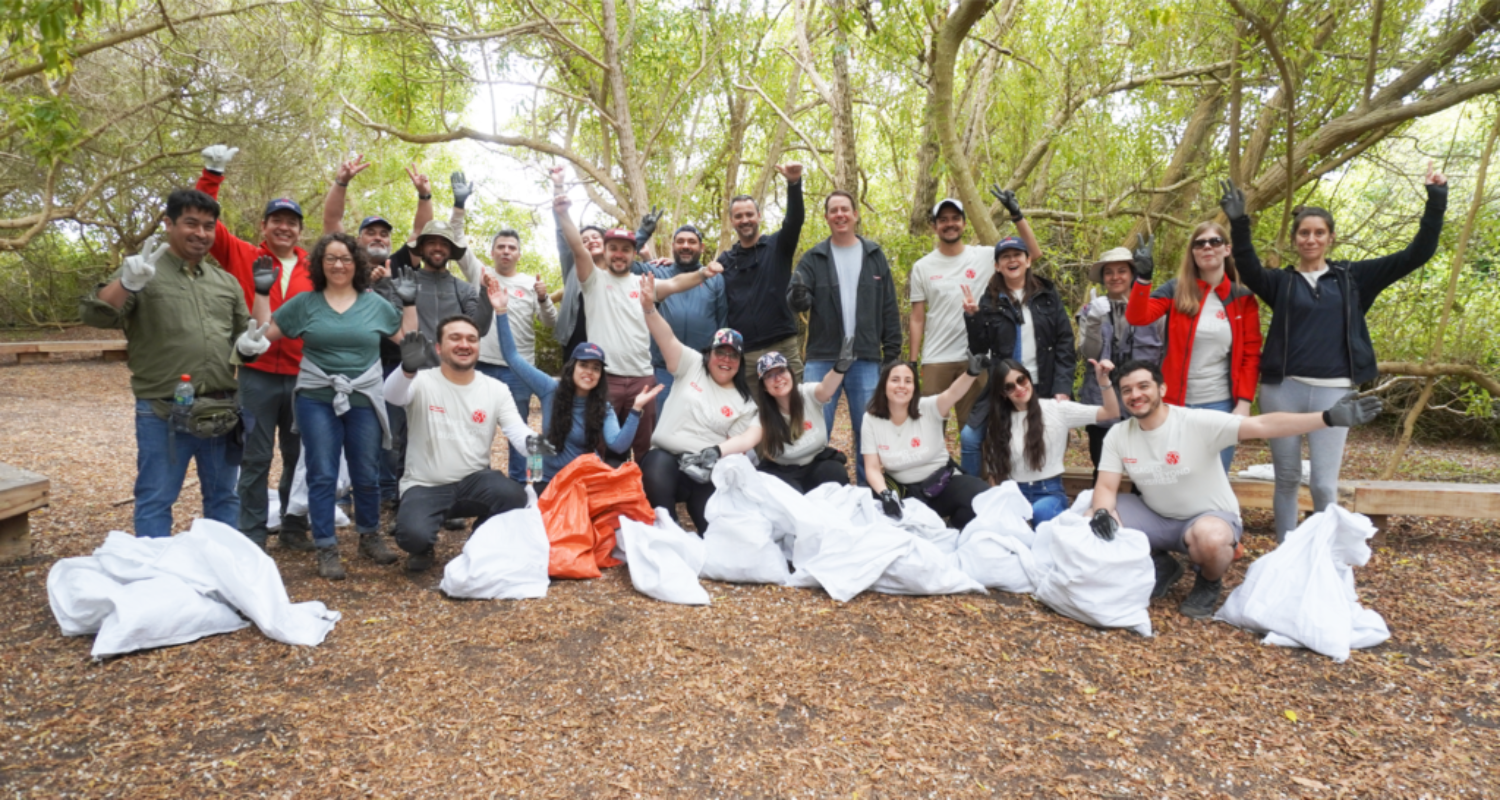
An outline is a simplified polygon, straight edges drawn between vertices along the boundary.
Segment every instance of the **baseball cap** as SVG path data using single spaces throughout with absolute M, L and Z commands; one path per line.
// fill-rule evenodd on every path
M 604 231 L 603 238 L 606 242 L 612 239 L 623 240 L 630 242 L 633 247 L 635 244 L 635 235 L 633 231 L 623 228 L 611 228 Z
M 267 218 L 273 214 L 282 211 L 288 211 L 295 214 L 301 220 L 304 216 L 302 209 L 297 202 L 289 198 L 278 198 L 270 201 L 265 208 L 263 215 L 263 219 Z
M 769 372 L 778 368 L 785 368 L 789 369 L 789 363 L 786 357 L 777 351 L 772 351 L 763 355 L 758 359 L 757 366 L 758 377 L 762 378 Z
M 732 329 L 724 328 L 715 332 L 712 341 L 712 347 L 715 348 L 722 346 L 732 347 L 737 353 L 743 353 L 743 338 L 740 333 Z
M 382 217 L 378 216 L 366 216 L 360 223 L 356 232 L 361 232 L 366 228 L 372 225 L 378 224 L 382 224 L 394 231 L 395 227 L 389 221 Z
M 1124 247 L 1116 247 L 1102 254 L 1099 260 L 1090 265 L 1088 275 L 1090 282 L 1097 283 L 1102 282 L 1102 271 L 1105 265 L 1111 263 L 1123 262 L 1129 264 L 1133 261 L 1133 255 L 1129 249 Z
M 951 205 L 962 214 L 966 216 L 966 213 L 962 204 L 958 199 L 952 198 L 944 198 L 934 205 L 930 216 L 935 219 L 945 205 Z
M 1026 245 L 1019 237 L 1013 236 L 1008 236 L 997 242 L 994 248 L 994 256 L 998 259 L 1001 253 L 1008 250 L 1017 250 L 1030 253 Z
M 604 351 L 598 345 L 588 342 L 582 342 L 574 348 L 572 355 L 572 359 L 576 361 L 589 360 L 594 360 L 602 362 L 605 360 Z

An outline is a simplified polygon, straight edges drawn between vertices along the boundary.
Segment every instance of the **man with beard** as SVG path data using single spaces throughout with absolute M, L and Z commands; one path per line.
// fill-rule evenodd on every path
M 1352 390 L 1327 411 L 1308 413 L 1271 413 L 1247 418 L 1224 412 L 1163 404 L 1166 389 L 1160 367 L 1154 362 L 1132 360 L 1116 368 L 1113 378 L 1130 419 L 1113 426 L 1105 438 L 1092 500 L 1094 530 L 1103 538 L 1112 538 L 1116 525 L 1145 532 L 1150 542 L 1157 580 L 1151 597 L 1163 597 L 1186 570 L 1171 552 L 1187 553 L 1197 575 L 1194 587 L 1178 609 L 1185 616 L 1201 620 L 1212 615 L 1222 589 L 1222 577 L 1231 564 L 1243 530 L 1238 501 L 1220 461 L 1220 451 L 1241 441 L 1299 435 L 1331 427 L 1349 427 L 1372 421 L 1382 409 L 1379 398 L 1360 398 Z M 1118 492 L 1122 475 L 1129 476 L 1140 495 Z
M 421 331 L 411 333 L 401 342 L 402 365 L 384 381 L 385 401 L 407 408 L 409 433 L 406 468 L 401 481 L 402 501 L 398 510 L 394 534 L 399 547 L 408 553 L 406 570 L 417 573 L 432 568 L 438 530 L 446 519 L 475 517 L 475 528 L 494 515 L 526 506 L 527 498 L 523 486 L 490 466 L 491 449 L 497 426 L 512 445 L 525 443 L 534 435 L 524 422 L 505 384 L 476 371 L 482 333 L 468 316 L 453 315 L 436 323 L 437 345 Z
M 804 216 L 802 185 L 803 164 L 792 163 L 775 167 L 787 182 L 787 212 L 781 229 L 770 235 L 761 235 L 761 212 L 756 201 L 746 194 L 731 198 L 729 213 L 738 241 L 714 259 L 724 267 L 724 286 L 728 309 L 727 326 L 741 333 L 744 339 L 743 371 L 747 381 L 753 383 L 758 380 L 755 366 L 762 355 L 772 351 L 781 352 L 789 361 L 789 369 L 798 383 L 803 379 L 802 346 L 796 318 L 786 299 Z
M 659 304 L 658 309 L 682 346 L 701 351 L 711 346 L 715 332 L 727 326 L 727 305 L 722 276 L 714 276 L 704 281 L 701 285 L 672 295 Z M 641 274 L 650 271 L 657 280 L 668 280 L 700 269 L 703 246 L 700 230 L 691 225 L 683 225 L 674 232 L 672 262 L 666 266 L 637 262 L 632 267 L 632 273 Z M 651 359 L 656 381 L 665 388 L 656 398 L 656 413 L 660 414 L 673 383 L 673 374 L 667 369 L 659 348 L 653 339 L 651 346 Z
M 589 313 L 586 337 L 611 355 L 606 376 L 611 404 L 621 419 L 632 409 L 636 396 L 656 385 L 650 354 L 650 335 L 640 309 L 642 276 L 632 273 L 636 252 L 636 234 L 621 227 L 604 232 L 604 268 L 596 267 L 579 231 L 566 212 L 571 204 L 565 194 L 554 197 L 554 211 L 575 257 L 577 278 Z M 659 303 L 668 297 L 698 286 L 722 272 L 722 266 L 715 262 L 693 271 L 681 273 L 668 280 L 654 281 L 654 300 Z M 637 461 L 649 450 L 656 417 L 656 405 L 650 404 L 642 412 L 632 450 Z

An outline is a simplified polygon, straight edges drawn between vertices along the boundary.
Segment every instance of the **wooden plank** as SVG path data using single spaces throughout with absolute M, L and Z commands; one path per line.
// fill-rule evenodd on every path
M 1354 494 L 1354 508 L 1366 515 L 1399 515 L 1489 519 L 1500 519 L 1500 485 L 1389 481 L 1347 481 Z
M 0 563 L 26 557 L 32 554 L 32 546 L 30 534 L 28 514 L 22 514 L 6 519 L 0 519 Z
M 35 352 L 21 352 L 16 354 L 18 364 L 28 364 L 48 361 L 51 354 Z
M 27 512 L 50 505 L 50 480 L 44 476 L 4 464 L 0 464 L 0 519 L 24 516 Z
M 32 353 L 39 352 L 40 342 L 0 342 L 0 354 Z
M 103 353 L 103 360 L 107 362 L 123 362 L 128 360 L 128 353 L 123 348 L 116 350 L 108 350 Z
M 48 341 L 38 343 L 38 352 L 49 353 L 122 351 L 126 349 L 128 343 L 124 340 L 93 340 L 91 341 Z

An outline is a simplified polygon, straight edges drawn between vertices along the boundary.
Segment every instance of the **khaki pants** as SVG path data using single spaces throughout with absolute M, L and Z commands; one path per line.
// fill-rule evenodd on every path
M 787 360 L 795 382 L 800 384 L 803 379 L 804 366 L 801 335 L 797 334 L 763 348 L 745 352 L 743 356 L 742 372 L 748 384 L 753 387 L 758 380 L 757 363 L 761 356 L 772 351 L 780 352 Z
M 939 394 L 952 385 L 959 376 L 966 374 L 967 361 L 926 364 L 922 364 L 920 377 L 923 397 Z M 959 401 L 954 410 L 959 432 L 965 426 L 970 412 L 983 391 L 987 381 L 987 374 L 982 373 L 969 390 Z

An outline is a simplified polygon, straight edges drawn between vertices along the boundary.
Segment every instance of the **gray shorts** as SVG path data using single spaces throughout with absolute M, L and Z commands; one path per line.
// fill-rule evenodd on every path
M 1153 552 L 1168 551 L 1187 553 L 1188 549 L 1185 540 L 1185 533 L 1198 521 L 1207 517 L 1221 519 L 1230 525 L 1233 535 L 1233 542 L 1238 545 L 1243 533 L 1243 525 L 1238 515 L 1220 511 L 1209 511 L 1184 520 L 1163 517 L 1150 509 L 1138 495 L 1122 492 L 1117 497 L 1116 510 L 1124 527 L 1140 530 L 1146 534 Z

